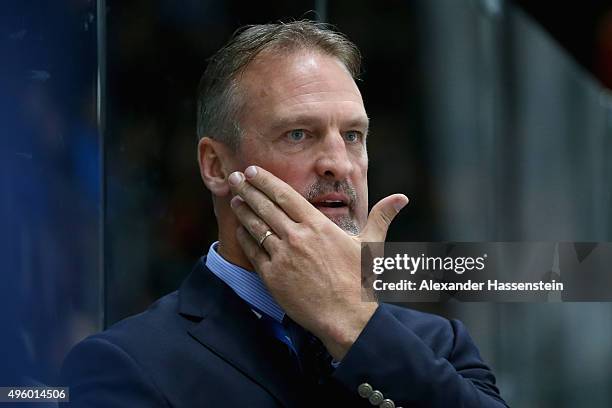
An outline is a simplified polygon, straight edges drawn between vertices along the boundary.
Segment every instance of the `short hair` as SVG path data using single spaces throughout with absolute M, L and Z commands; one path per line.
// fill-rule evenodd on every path
M 237 79 L 261 51 L 281 52 L 285 54 L 301 50 L 313 50 L 336 58 L 343 64 L 354 79 L 359 77 L 361 66 L 361 55 L 356 45 L 330 25 L 306 20 L 299 20 L 286 23 L 281 22 L 272 24 L 246 26 L 236 31 L 228 43 L 211 57 L 207 67 L 200 80 L 197 98 L 197 129 L 198 139 L 207 136 L 223 142 L 235 150 L 239 145 L 242 134 L 238 118 L 245 102 L 241 97 Z

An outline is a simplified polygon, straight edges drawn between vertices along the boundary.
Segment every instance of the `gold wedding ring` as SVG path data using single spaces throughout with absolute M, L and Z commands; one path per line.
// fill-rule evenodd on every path
M 262 247 L 264 242 L 269 236 L 273 235 L 273 232 L 269 230 L 267 230 L 264 234 L 259 240 L 259 246 Z

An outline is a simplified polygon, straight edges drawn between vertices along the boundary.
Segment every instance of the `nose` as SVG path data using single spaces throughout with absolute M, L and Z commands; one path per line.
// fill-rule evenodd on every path
M 329 180 L 340 181 L 345 180 L 349 175 L 353 169 L 353 164 L 347 150 L 347 147 L 341 134 L 337 132 L 330 133 L 323 138 L 316 162 L 316 168 L 317 174 L 321 177 Z

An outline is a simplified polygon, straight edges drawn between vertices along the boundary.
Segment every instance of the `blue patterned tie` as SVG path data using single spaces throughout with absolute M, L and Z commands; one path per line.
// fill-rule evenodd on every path
M 333 372 L 333 368 L 331 364 L 332 358 L 325 347 L 319 339 L 304 329 L 286 315 L 283 324 L 292 341 L 297 353 L 300 368 L 302 373 L 316 382 L 321 383 Z
M 332 358 L 320 340 L 310 333 L 305 330 L 286 315 L 282 324 L 264 313 L 259 312 L 256 308 L 252 308 L 261 316 L 260 321 L 271 335 L 282 343 L 286 345 L 291 355 L 294 359 L 301 373 L 315 382 L 320 383 L 333 372 L 333 368 L 331 364 Z

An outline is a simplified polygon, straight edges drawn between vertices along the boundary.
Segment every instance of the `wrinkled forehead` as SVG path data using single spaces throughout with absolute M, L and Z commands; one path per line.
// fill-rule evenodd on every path
M 350 73 L 339 59 L 318 52 L 305 50 L 288 53 L 280 53 L 266 52 L 261 54 L 249 65 L 240 78 L 239 85 L 245 103 L 246 113 L 264 109 L 270 113 L 277 113 L 289 110 L 297 106 L 304 108 L 311 104 L 325 104 L 342 103 L 359 114 L 366 115 L 361 94 Z

